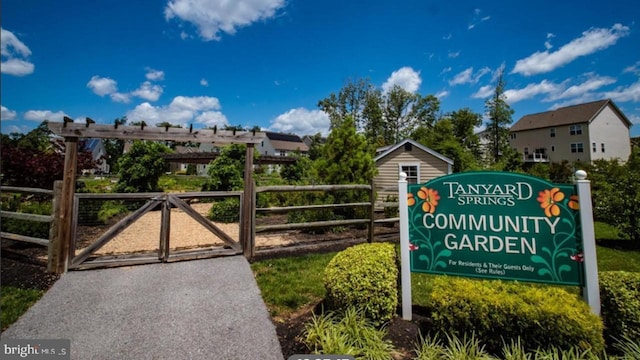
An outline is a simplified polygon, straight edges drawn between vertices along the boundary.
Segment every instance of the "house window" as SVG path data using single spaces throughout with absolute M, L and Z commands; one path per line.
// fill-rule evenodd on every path
M 571 152 L 574 153 L 580 153 L 584 152 L 583 145 L 583 143 L 573 143 L 569 146 L 571 146 Z
M 551 151 L 554 152 L 555 152 L 555 146 L 551 146 Z
M 556 129 L 554 128 L 550 128 L 550 137 L 554 138 L 555 136 L 556 138 Z
M 524 149 L 524 154 L 527 155 L 529 154 L 529 149 L 530 148 L 526 147 Z
M 509 136 L 511 140 L 516 139 L 516 133 L 510 133 Z
M 408 184 L 417 184 L 419 180 L 418 175 L 418 165 L 401 165 L 400 167 L 400 171 L 406 173 L 407 175 L 407 180 Z
M 280 156 L 286 156 L 286 151 L 284 150 L 280 150 Z
M 605 151 L 605 144 L 603 143 L 601 143 L 601 152 L 604 153 Z
M 592 144 L 592 152 L 595 152 L 593 153 L 597 152 L 597 145 L 594 141 Z
M 582 133 L 582 125 L 571 125 L 570 128 L 570 135 L 581 135 Z

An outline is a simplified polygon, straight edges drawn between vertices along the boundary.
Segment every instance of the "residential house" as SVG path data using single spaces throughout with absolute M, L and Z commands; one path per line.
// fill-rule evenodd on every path
M 559 108 L 555 110 L 524 116 L 510 128 L 509 139 L 511 146 L 523 155 L 524 163 L 547 162 L 560 162 L 564 160 L 571 162 L 591 162 L 598 159 L 618 159 L 624 162 L 628 159 L 631 151 L 630 138 L 630 128 L 632 124 L 612 100 L 607 99 Z
M 266 138 L 256 147 L 260 154 L 260 155 L 283 156 L 289 156 L 297 152 L 305 155 L 308 152 L 309 148 L 298 135 L 270 132 L 266 132 Z
M 83 141 L 84 150 L 91 152 L 93 161 L 97 163 L 97 167 L 88 172 L 98 174 L 106 174 L 110 172 L 110 167 L 106 160 L 107 160 L 108 155 L 102 139 L 96 138 L 90 138 Z
M 402 171 L 407 174 L 407 180 L 409 184 L 415 184 L 424 183 L 437 177 L 443 176 L 452 173 L 454 161 L 437 152 L 410 139 L 405 139 L 397 144 L 377 149 L 377 154 L 374 159 L 378 172 L 374 180 L 375 185 L 378 190 L 378 201 L 385 201 L 388 196 L 397 196 L 397 184 L 399 179 L 399 175 Z

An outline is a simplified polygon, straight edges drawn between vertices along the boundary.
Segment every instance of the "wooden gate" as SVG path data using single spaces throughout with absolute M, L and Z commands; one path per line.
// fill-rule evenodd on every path
M 69 254 L 69 269 L 84 269 L 100 267 L 111 267 L 198 259 L 243 254 L 242 247 L 240 242 L 228 234 L 213 222 L 192 208 L 188 201 L 226 197 L 238 197 L 241 207 L 243 192 L 201 192 L 168 194 L 164 193 L 108 194 L 93 194 L 79 193 L 74 195 L 74 206 L 72 238 Z M 109 228 L 89 245 L 77 252 L 78 238 L 78 228 L 81 205 L 81 201 L 135 201 L 143 204 Z M 142 252 L 111 255 L 97 254 L 97 252 L 124 231 L 143 217 L 153 211 L 160 211 L 159 236 L 157 250 L 152 249 Z M 209 246 L 184 250 L 172 250 L 171 243 L 171 208 L 181 211 L 200 224 L 209 235 L 220 240 L 219 246 Z M 243 213 L 240 207 L 238 210 L 240 219 Z

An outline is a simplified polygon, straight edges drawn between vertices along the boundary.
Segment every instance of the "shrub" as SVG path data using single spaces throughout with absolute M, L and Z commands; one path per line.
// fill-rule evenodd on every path
M 640 274 L 636 273 L 620 271 L 612 271 L 610 272 L 600 272 L 599 276 L 600 280 L 601 311 L 604 324 L 604 334 L 608 345 L 613 344 L 617 340 L 622 340 L 623 338 L 634 339 L 640 339 Z
M 429 298 L 432 315 L 433 329 L 437 332 L 445 332 L 460 337 L 466 334 L 474 333 L 487 347 L 490 352 L 498 353 L 503 345 L 519 337 L 523 346 L 528 349 L 557 347 L 559 350 L 576 348 L 580 350 L 590 349 L 595 353 L 600 353 L 604 347 L 601 319 L 590 312 L 587 304 L 560 288 L 529 286 L 513 282 L 483 281 L 444 277 L 437 277 L 433 282 L 433 290 Z
M 100 222 L 106 223 L 112 218 L 118 215 L 129 212 L 129 208 L 121 201 L 117 201 L 111 200 L 113 201 L 105 201 L 102 205 L 98 213 L 97 217 Z
M 2 231 L 21 235 L 47 239 L 49 238 L 49 231 L 50 223 L 46 222 L 38 222 L 26 220 L 3 218 L 1 222 L 0 221 Z M 7 201 L 3 201 L 2 210 L 24 213 L 42 215 L 51 215 L 52 211 L 52 206 L 51 202 L 23 201 L 23 197 L 16 197 Z
M 376 329 L 374 325 L 359 312 L 353 308 L 349 308 L 342 314 L 327 313 L 317 317 L 313 317 L 312 321 L 306 324 L 303 337 L 303 341 L 311 351 L 317 354 L 334 354 L 351 355 L 357 358 L 372 359 L 391 359 L 395 352 L 391 341 L 384 339 L 386 335 L 386 329 Z
M 210 220 L 226 223 L 231 223 L 239 221 L 240 211 L 240 205 L 238 197 L 230 197 L 220 201 L 214 202 L 209 212 L 208 216 Z
M 344 310 L 352 306 L 358 309 L 376 325 L 380 325 L 392 319 L 398 304 L 398 289 L 397 282 L 398 272 L 395 249 L 393 245 L 388 243 L 373 243 L 353 246 L 337 254 L 326 267 L 324 277 L 327 303 L 331 309 Z

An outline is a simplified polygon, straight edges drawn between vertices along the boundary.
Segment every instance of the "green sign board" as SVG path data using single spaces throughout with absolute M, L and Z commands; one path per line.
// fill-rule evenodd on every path
M 444 176 L 422 184 L 408 185 L 408 211 L 411 271 L 420 272 L 571 285 L 582 285 L 582 248 L 579 224 L 579 203 L 574 186 L 553 184 L 541 179 L 521 174 L 501 172 L 468 172 Z

